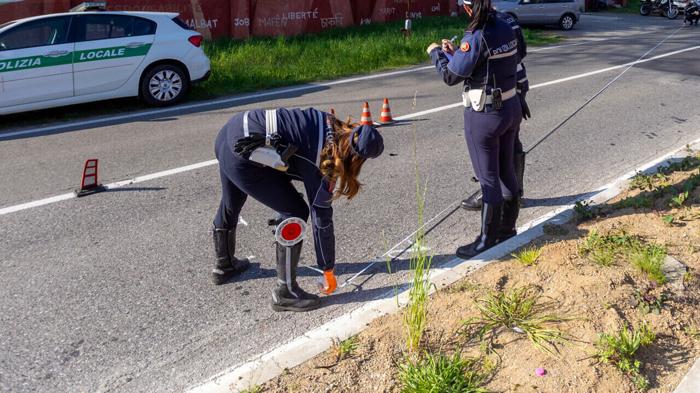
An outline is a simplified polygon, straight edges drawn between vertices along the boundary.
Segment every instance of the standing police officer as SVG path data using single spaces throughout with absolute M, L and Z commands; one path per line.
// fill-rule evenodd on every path
M 444 82 L 451 86 L 464 81 L 463 99 L 465 106 L 464 115 L 465 135 L 473 167 L 480 182 L 483 195 L 480 235 L 472 243 L 458 248 L 456 255 L 467 260 L 484 251 L 499 242 L 515 235 L 515 226 L 519 211 L 518 183 L 515 173 L 513 156 L 515 139 L 522 117 L 521 105 L 516 95 L 518 55 L 518 41 L 512 28 L 507 22 L 497 16 L 489 0 L 465 0 L 463 6 L 472 19 L 459 48 L 450 59 L 437 43 L 430 45 L 427 50 Z
M 214 282 L 219 285 L 247 268 L 249 263 L 235 258 L 235 231 L 240 212 L 249 195 L 278 213 L 276 256 L 277 284 L 273 292 L 272 308 L 276 311 L 306 311 L 320 307 L 320 297 L 304 292 L 296 283 L 296 272 L 300 257 L 305 224 L 310 214 L 318 267 L 324 271 L 323 293 L 332 294 L 337 285 L 334 273 L 335 255 L 335 241 L 331 201 L 345 195 L 349 200 L 359 192 L 360 184 L 357 178 L 366 159 L 378 157 L 383 152 L 383 139 L 375 128 L 368 126 L 353 127 L 336 119 L 330 114 L 311 108 L 305 110 L 280 108 L 276 110 L 254 110 L 235 115 L 218 134 L 215 149 L 220 168 L 222 195 L 220 206 L 214 220 L 214 242 L 217 260 L 213 274 Z M 291 183 L 291 179 L 303 181 L 309 205 Z
M 526 102 L 525 98 L 529 88 L 529 84 L 523 60 L 527 53 L 527 46 L 521 29 L 516 20 L 512 15 L 506 13 L 496 12 L 497 16 L 503 19 L 510 24 L 518 40 L 518 50 L 519 62 L 517 70 L 517 78 L 516 91 L 521 103 L 523 114 L 523 119 L 526 120 L 531 117 L 529 107 Z M 517 130 L 515 141 L 514 162 L 519 188 L 519 195 L 522 199 L 524 193 L 523 188 L 524 179 L 525 159 L 526 154 L 519 136 L 520 129 Z M 480 189 L 461 202 L 462 208 L 469 210 L 480 210 L 481 208 L 483 195 Z M 447 53 L 453 53 L 454 49 L 449 41 L 443 43 L 443 50 Z

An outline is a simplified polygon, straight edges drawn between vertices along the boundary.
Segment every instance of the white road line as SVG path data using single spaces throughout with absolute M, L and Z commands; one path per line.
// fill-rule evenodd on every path
M 566 82 L 599 74 L 634 65 L 648 62 L 682 53 L 700 49 L 700 45 L 691 47 L 659 55 L 646 59 L 627 63 L 572 76 L 538 84 L 530 86 L 530 89 L 535 89 Z M 213 165 L 217 164 L 217 160 L 211 160 L 155 173 L 109 184 L 105 186 L 108 190 L 123 187 L 131 184 L 143 182 Z M 30 202 L 2 208 L 0 208 L 0 216 L 19 211 L 46 205 L 70 199 L 75 198 L 75 193 L 68 193 Z M 459 107 L 463 104 L 459 102 L 457 103 L 443 106 L 406 115 L 396 117 L 395 120 L 406 120 Z M 413 72 L 413 70 L 408 70 L 400 72 Z
M 210 107 L 225 104 L 232 104 L 237 102 L 260 98 L 284 95 L 290 93 L 302 92 L 316 89 L 320 87 L 327 87 L 369 80 L 396 76 L 421 71 L 434 68 L 433 66 L 424 66 L 420 67 L 397 71 L 351 78 L 308 85 L 297 86 L 278 90 L 263 92 L 197 103 L 182 105 L 165 109 L 157 109 L 144 111 L 140 112 L 74 122 L 67 124 L 55 126 L 51 126 L 19 131 L 0 134 L 0 140 L 17 137 L 71 129 L 88 127 L 94 125 L 98 125 L 110 122 L 141 118 L 159 114 L 176 113 L 187 110 Z

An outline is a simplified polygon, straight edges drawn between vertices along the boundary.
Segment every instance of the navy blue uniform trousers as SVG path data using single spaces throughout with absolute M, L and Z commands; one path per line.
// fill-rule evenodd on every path
M 503 202 L 504 198 L 510 199 L 518 193 L 518 184 L 514 164 L 514 155 L 515 141 L 518 134 L 522 115 L 521 107 L 517 96 L 503 102 L 502 110 L 495 111 L 488 104 L 483 112 L 476 112 L 471 107 L 465 108 L 464 115 L 465 138 L 467 143 L 473 167 L 482 189 L 483 201 L 490 204 L 498 204 Z
M 235 229 L 239 215 L 248 195 L 274 210 L 284 217 L 298 217 L 307 222 L 309 214 L 309 208 L 303 198 L 295 188 L 287 174 L 268 167 L 258 165 L 231 153 L 231 141 L 226 141 L 226 132 L 220 132 L 216 140 L 215 148 L 216 156 L 219 161 L 220 175 L 222 187 L 222 199 L 213 224 L 218 228 Z

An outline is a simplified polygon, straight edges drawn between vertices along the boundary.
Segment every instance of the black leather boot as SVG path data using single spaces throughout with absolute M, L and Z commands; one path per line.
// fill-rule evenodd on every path
M 518 190 L 520 198 L 522 198 L 524 194 L 524 177 L 525 163 L 526 153 L 522 151 L 514 153 L 514 163 L 516 175 L 518 183 Z
M 296 272 L 300 258 L 301 251 L 303 241 L 291 247 L 286 247 L 276 243 L 276 254 L 277 284 L 272 294 L 272 307 L 274 311 L 290 311 L 301 312 L 313 310 L 319 308 L 321 304 L 320 297 L 307 293 L 300 288 L 296 281 L 297 276 Z
M 219 285 L 223 284 L 235 276 L 249 268 L 250 264 L 249 259 L 238 259 L 234 257 L 235 252 L 236 234 L 235 230 L 230 230 L 218 228 L 213 228 L 213 239 L 217 261 L 215 267 L 212 271 L 212 280 L 215 285 Z
M 461 207 L 466 210 L 470 210 L 477 211 L 481 210 L 482 206 L 482 193 L 481 189 L 477 190 L 477 191 L 461 202 Z
M 458 248 L 456 254 L 459 258 L 469 259 L 492 247 L 497 243 L 500 226 L 502 210 L 502 204 L 492 204 L 484 203 L 482 208 L 481 227 L 481 234 L 470 244 Z
M 516 235 L 517 233 L 516 228 L 516 224 L 520 208 L 520 197 L 513 197 L 512 199 L 503 201 L 502 216 L 498 238 L 498 242 L 502 242 Z

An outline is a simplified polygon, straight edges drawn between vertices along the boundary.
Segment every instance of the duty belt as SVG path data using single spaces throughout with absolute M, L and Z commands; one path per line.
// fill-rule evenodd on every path
M 516 90 L 515 88 L 508 91 L 502 93 L 502 101 L 505 101 L 512 98 L 516 96 Z M 492 103 L 492 95 L 488 94 L 487 93 L 484 104 L 487 105 L 491 105 Z

